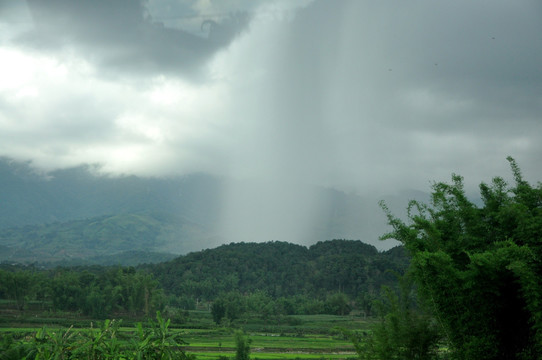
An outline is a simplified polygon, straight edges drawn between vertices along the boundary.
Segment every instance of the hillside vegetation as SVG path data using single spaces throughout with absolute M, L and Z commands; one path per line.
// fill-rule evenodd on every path
M 156 213 L 150 214 L 123 214 L 97 217 L 89 219 L 19 227 L 0 230 L 0 245 L 5 249 L 0 256 L 0 261 L 5 261 L 23 263 L 52 263 L 61 261 L 65 264 L 82 264 L 87 263 L 108 264 L 111 256 L 116 256 L 119 264 L 123 264 L 153 262 L 169 260 L 174 256 L 170 253 L 180 253 L 185 248 L 193 248 L 195 239 L 205 238 L 205 231 L 201 225 L 192 223 L 185 219 L 169 215 Z M 133 262 L 140 257 L 141 262 Z M 148 254 L 146 259 L 143 255 Z
M 165 306 L 190 310 L 198 308 L 209 311 L 211 305 L 222 304 L 225 312 L 215 320 L 218 324 L 223 316 L 233 322 L 245 313 L 279 316 L 297 314 L 329 314 L 344 315 L 355 309 L 368 315 L 382 285 L 394 285 L 397 277 L 392 272 L 403 273 L 409 261 L 401 247 L 380 254 L 375 248 L 360 241 L 344 240 L 332 240 L 318 243 L 308 248 L 303 246 L 282 242 L 252 243 L 235 243 L 193 253 L 159 264 L 149 264 L 137 267 L 112 267 L 96 266 L 58 267 L 48 270 L 31 267 L 4 265 L 0 271 L 0 298 L 13 301 L 17 309 L 24 310 L 28 302 L 39 303 L 41 308 L 57 311 L 74 311 L 104 317 L 127 313 L 149 313 L 155 310 L 163 310 Z
M 300 295 L 321 298 L 332 292 L 343 293 L 351 297 L 378 291 L 381 285 L 395 283 L 396 279 L 393 272 L 403 273 L 408 265 L 408 258 L 402 248 L 394 248 L 385 252 L 378 252 L 376 248 L 360 241 L 346 240 L 333 240 L 318 243 L 309 247 L 283 242 L 249 243 L 234 243 L 181 256 L 171 261 L 149 266 L 149 268 L 166 292 L 179 296 L 191 296 L 198 299 L 211 300 L 223 292 L 236 291 L 243 293 L 262 291 L 274 298 Z

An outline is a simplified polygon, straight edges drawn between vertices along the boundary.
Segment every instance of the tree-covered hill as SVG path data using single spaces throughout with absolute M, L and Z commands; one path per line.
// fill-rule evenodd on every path
M 401 273 L 407 268 L 408 260 L 405 252 L 396 248 L 383 252 L 378 252 L 376 248 L 360 241 L 348 240 L 332 240 L 318 243 L 309 247 L 279 241 L 260 243 L 234 243 L 181 256 L 171 261 L 149 266 L 150 270 L 159 281 L 166 292 L 180 296 L 192 296 L 199 299 L 212 300 L 221 293 L 232 291 L 247 293 L 262 291 L 275 298 L 302 295 L 314 297 L 325 297 L 328 293 L 339 292 L 355 297 L 363 293 L 378 291 L 382 285 L 396 282 L 394 271 Z
M 93 265 L 90 261 L 76 266 L 59 266 L 48 268 L 32 265 L 0 264 L 0 299 L 9 300 L 12 306 L 23 312 L 28 301 L 39 303 L 45 309 L 80 312 L 87 315 L 102 317 L 129 313 L 148 314 L 155 310 L 203 309 L 210 310 L 216 323 L 221 323 L 222 319 L 232 322 L 249 313 L 256 314 L 266 320 L 273 316 L 277 322 L 285 315 L 337 314 L 344 315 L 354 310 L 369 317 L 376 312 L 373 306 L 382 285 L 396 286 L 396 273 L 403 273 L 409 261 L 401 247 L 378 253 L 373 246 L 351 240 L 332 240 L 318 243 L 309 247 L 283 242 L 249 243 L 234 243 L 187 254 L 166 262 L 126 267 Z M 143 255 L 138 252 L 129 252 L 132 258 Z M 117 259 L 125 255 L 116 254 Z

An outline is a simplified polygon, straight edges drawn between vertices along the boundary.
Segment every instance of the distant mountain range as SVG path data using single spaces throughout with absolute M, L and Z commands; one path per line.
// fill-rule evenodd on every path
M 0 230 L 0 243 L 3 248 L 0 257 L 0 261 L 31 263 L 95 264 L 114 264 L 135 265 L 139 263 L 165 261 L 184 250 L 199 248 L 199 242 L 208 235 L 203 226 L 189 222 L 184 219 L 166 214 L 120 214 L 109 216 L 100 216 L 89 219 L 50 223 L 41 225 L 30 225 Z
M 0 228 L 67 221 L 77 219 L 85 219 L 105 215 L 158 212 L 183 215 L 188 221 L 208 225 L 216 222 L 218 214 L 218 203 L 220 187 L 220 180 L 211 176 L 197 174 L 185 177 L 171 178 L 141 178 L 133 176 L 116 177 L 96 176 L 91 165 L 51 172 L 45 177 L 34 172 L 28 164 L 14 162 L 4 158 L 0 162 Z
M 144 178 L 133 176 L 110 177 L 99 175 L 91 165 L 56 171 L 43 175 L 36 173 L 29 164 L 0 158 L 0 261 L 21 262 L 73 262 L 103 263 L 111 260 L 126 263 L 155 262 L 170 258 L 168 254 L 181 254 L 219 246 L 219 244 L 246 240 L 228 238 L 221 233 L 220 222 L 223 208 L 221 203 L 225 179 L 203 174 L 166 178 Z M 320 241 L 338 238 L 360 239 L 365 242 L 374 244 L 383 232 L 383 215 L 376 206 L 376 199 L 367 200 L 356 195 L 348 194 L 335 190 L 322 188 L 317 190 L 320 204 L 326 204 L 317 210 L 318 216 L 311 237 L 302 239 L 281 239 L 263 238 L 249 240 L 258 242 L 276 240 L 310 245 Z

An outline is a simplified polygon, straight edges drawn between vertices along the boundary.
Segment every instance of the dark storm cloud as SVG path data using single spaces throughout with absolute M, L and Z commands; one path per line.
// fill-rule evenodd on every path
M 284 50 L 275 65 L 272 79 L 277 90 L 272 96 L 275 110 L 273 132 L 286 174 L 297 173 L 304 178 L 334 178 L 331 183 L 354 179 L 367 178 L 375 186 L 382 187 L 384 183 L 397 184 L 397 173 L 408 184 L 420 183 L 422 177 L 430 179 L 442 175 L 441 164 L 447 164 L 448 172 L 465 170 L 469 173 L 476 172 L 478 162 L 491 163 L 504 159 L 507 151 L 522 156 L 535 150 L 542 111 L 542 53 L 540 5 L 533 1 L 480 3 L 464 1 L 450 2 L 419 1 L 399 4 L 392 1 L 315 1 L 297 14 L 284 39 Z M 424 172 L 408 170 L 423 165 Z M 453 166 L 462 162 L 461 170 Z
M 516 157 L 528 179 L 542 179 L 539 163 L 542 156 L 542 4 L 534 0 L 495 0 L 490 2 L 414 0 L 409 2 L 336 0 L 295 1 L 207 0 L 92 1 L 38 0 L 28 2 L 37 23 L 31 31 L 21 11 L 3 1 L 0 40 L 0 154 L 32 162 L 49 170 L 86 163 L 101 163 L 105 172 L 159 176 L 201 171 L 245 180 L 224 193 L 224 226 L 232 239 L 258 240 L 274 234 L 282 240 L 309 237 L 325 205 L 307 186 L 324 186 L 374 197 L 374 213 L 381 214 L 375 202 L 383 195 L 409 188 L 428 191 L 431 181 L 447 181 L 452 171 L 464 175 L 470 190 L 495 175 L 508 174 L 507 154 Z M 248 20 L 239 10 L 251 13 L 250 26 L 244 26 Z
M 22 36 L 20 40 L 39 49 L 55 51 L 63 48 L 76 49 L 86 58 L 101 65 L 110 66 L 116 71 L 127 70 L 134 73 L 161 72 L 174 72 L 186 75 L 198 72 L 214 53 L 230 43 L 248 24 L 248 16 L 241 13 L 234 13 L 218 22 L 208 20 L 207 32 L 206 36 L 199 36 L 180 29 L 165 27 L 162 22 L 153 20 L 152 16 L 146 6 L 148 2 L 141 0 L 121 0 L 113 1 L 105 0 L 83 1 L 61 0 L 26 0 L 35 25 L 34 30 Z M 205 19 L 201 18 L 201 23 L 205 26 Z
M 377 204 L 378 199 L 406 188 L 429 191 L 431 181 L 448 181 L 454 172 L 465 176 L 467 190 L 474 193 L 480 181 L 490 181 L 492 176 L 508 174 L 506 155 L 513 155 L 536 178 L 542 176 L 540 169 L 542 122 L 542 66 L 541 19 L 540 6 L 532 1 L 482 3 L 458 0 L 454 2 L 416 1 L 399 3 L 395 1 L 317 1 L 297 12 L 293 21 L 285 24 L 276 32 L 277 42 L 266 65 L 265 91 L 254 85 L 236 92 L 248 104 L 256 103 L 258 110 L 247 111 L 248 106 L 239 107 L 240 118 L 253 118 L 251 132 L 236 144 L 239 148 L 232 160 L 235 174 L 249 168 L 256 170 L 251 175 L 265 180 L 251 188 L 247 185 L 233 186 L 225 201 L 224 232 L 232 238 L 246 240 L 271 236 L 281 239 L 315 239 L 315 235 L 311 230 L 327 220 L 318 213 L 329 205 L 307 190 L 306 184 L 324 185 L 365 195 L 366 211 L 358 221 L 367 222 L 359 237 L 370 242 L 386 231 L 385 221 Z M 406 199 L 401 197 L 390 200 L 392 206 L 406 206 Z M 245 75 L 250 74 L 252 56 L 246 60 Z M 335 236 L 355 237 L 339 228 Z M 256 42 L 255 47 L 261 49 L 266 47 Z

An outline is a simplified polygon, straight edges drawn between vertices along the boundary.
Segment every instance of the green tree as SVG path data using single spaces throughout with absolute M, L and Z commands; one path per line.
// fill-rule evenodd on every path
M 356 300 L 356 304 L 359 310 L 360 310 L 364 317 L 372 316 L 373 312 L 373 306 L 376 299 L 376 295 L 371 292 L 366 291 L 360 294 Z
M 374 302 L 382 320 L 374 329 L 372 333 L 364 333 L 365 338 L 361 338 L 360 334 L 344 331 L 347 336 L 353 341 L 359 359 L 364 360 L 415 360 L 428 360 L 437 359 L 438 343 L 441 337 L 437 324 L 433 321 L 432 317 L 425 313 L 418 303 L 412 284 L 412 279 L 408 274 L 404 276 L 398 276 L 398 287 L 395 291 L 385 285 L 382 289 L 382 297 Z
M 82 309 L 83 313 L 91 316 L 96 319 L 105 319 L 109 314 L 111 310 L 109 302 L 107 300 L 106 295 L 101 292 L 99 288 L 88 288 L 89 293 L 85 298 L 85 303 Z
M 250 358 L 250 349 L 251 339 L 249 339 L 244 335 L 242 331 L 236 331 L 235 334 L 236 349 L 236 353 L 235 360 L 249 360 Z
M 77 273 L 67 270 L 60 270 L 55 273 L 51 283 L 51 287 L 53 306 L 54 309 L 59 310 L 77 311 L 83 308 L 85 301 L 85 289 L 81 287 Z
M 438 342 L 440 338 L 438 328 L 426 314 L 419 308 L 412 290 L 412 282 L 408 276 L 399 277 L 399 290 L 397 294 L 388 287 L 383 288 L 385 296 L 384 301 L 377 302 L 382 318 L 380 326 L 375 330 L 374 337 L 375 349 L 379 359 L 398 359 L 409 360 L 413 359 L 426 360 L 435 359 L 437 355 Z
M 247 299 L 247 309 L 253 313 L 261 314 L 262 311 L 265 307 L 271 300 L 271 299 L 267 294 L 266 292 L 261 290 L 254 291 L 256 292 L 250 294 Z
M 226 310 L 224 302 L 220 297 L 219 299 L 215 300 L 212 305 L 211 308 L 211 312 L 213 319 L 213 320 L 218 326 L 226 314 Z
M 345 315 L 349 313 L 351 309 L 350 310 L 349 300 L 347 296 L 343 293 L 336 293 L 328 295 L 324 306 L 327 314 L 341 315 Z
M 35 278 L 30 271 L 17 270 L 13 272 L 5 271 L 0 271 L 0 283 L 7 298 L 15 301 L 18 310 L 23 310 L 29 297 L 31 296 Z
M 211 311 L 213 314 L 213 318 L 218 323 L 224 316 L 232 322 L 238 319 L 242 315 L 246 312 L 246 300 L 244 296 L 237 291 L 231 291 L 226 293 L 221 294 L 219 298 L 215 302 L 212 307 Z M 217 318 L 216 320 L 215 318 L 215 314 Z
M 412 256 L 411 271 L 422 295 L 429 301 L 448 339 L 455 359 L 533 359 L 542 357 L 542 286 L 539 280 L 542 274 L 542 183 L 535 188 L 523 179 L 520 169 L 512 158 L 508 158 L 516 184 L 511 187 L 500 177 L 495 177 L 490 185 L 482 183 L 480 189 L 483 205 L 477 206 L 466 197 L 462 177 L 453 174 L 451 183 L 434 183 L 430 205 L 414 201 L 409 203 L 407 223 L 391 214 L 385 203 L 381 204 L 394 231 L 382 237 L 400 240 Z

